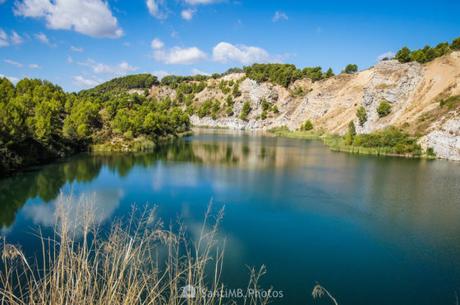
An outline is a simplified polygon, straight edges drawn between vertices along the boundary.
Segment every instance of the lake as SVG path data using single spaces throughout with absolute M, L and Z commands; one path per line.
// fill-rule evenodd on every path
M 341 304 L 405 305 L 412 304 L 456 304 L 456 293 L 460 294 L 460 164 L 454 162 L 353 155 L 331 151 L 319 141 L 307 141 L 220 130 L 200 130 L 193 136 L 165 145 L 150 153 L 122 154 L 82 154 L 60 162 L 44 166 L 0 180 L 0 219 L 1 233 L 10 242 L 21 244 L 24 251 L 30 255 L 39 249 L 39 242 L 32 235 L 40 225 L 46 233 L 53 227 L 57 196 L 61 193 L 77 196 L 87 194 L 96 198 L 98 222 L 108 224 L 111 220 L 128 214 L 133 205 L 156 205 L 165 223 L 173 223 L 179 217 L 189 224 L 200 224 L 210 201 L 215 210 L 225 206 L 225 215 L 218 235 L 226 240 L 223 282 L 230 288 L 244 288 L 248 280 L 248 266 L 267 266 L 267 272 L 262 281 L 263 286 L 283 291 L 283 298 L 272 300 L 274 304 L 312 304 L 311 290 L 317 281 L 327 288 Z M 324 299 L 316 304 L 330 304 Z

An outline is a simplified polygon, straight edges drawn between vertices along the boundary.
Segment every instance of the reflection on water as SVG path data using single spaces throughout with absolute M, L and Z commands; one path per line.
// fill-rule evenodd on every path
M 227 239 L 224 279 L 232 287 L 247 280 L 245 265 L 268 265 L 267 283 L 287 292 L 282 304 L 305 304 L 311 288 L 316 280 L 331 288 L 344 304 L 393 304 L 455 304 L 452 298 L 456 289 L 460 291 L 460 164 L 451 162 L 369 157 L 331 152 L 319 142 L 276 138 L 254 134 L 205 131 L 162 147 L 151 153 L 119 154 L 83 154 L 68 160 L 0 180 L 0 225 L 8 238 L 25 242 L 23 228 L 34 225 L 53 226 L 57 199 L 60 193 L 75 194 L 76 202 L 68 202 L 67 210 L 77 216 L 82 207 L 78 196 L 95 196 L 98 223 L 128 214 L 132 204 L 157 204 L 167 221 L 184 218 L 192 234 L 198 228 L 208 202 L 212 199 L 217 206 L 225 205 L 225 216 L 220 236 Z M 354 284 L 361 286 L 358 293 Z

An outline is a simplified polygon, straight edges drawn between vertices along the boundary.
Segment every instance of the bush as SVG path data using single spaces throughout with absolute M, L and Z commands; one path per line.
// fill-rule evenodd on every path
M 405 47 L 404 47 L 398 51 L 395 56 L 395 59 L 402 63 L 406 63 L 411 61 L 411 52 L 409 48 Z
M 401 154 L 412 153 L 410 154 L 421 155 L 421 147 L 417 143 L 417 139 L 405 133 L 394 127 L 389 127 L 383 130 L 374 133 L 366 134 L 356 135 L 353 140 L 353 145 L 358 146 L 370 148 L 384 148 L 391 149 L 393 153 Z
M 356 73 L 358 70 L 358 66 L 355 64 L 348 64 L 343 71 L 344 73 L 351 74 Z
M 460 106 L 460 95 L 455 95 L 457 96 L 452 96 L 446 99 L 441 100 L 440 103 L 440 107 L 446 107 L 450 110 L 452 110 L 456 108 L 458 106 Z
M 460 37 L 455 39 L 454 39 L 450 47 L 452 48 L 450 49 L 456 50 L 460 50 Z
M 313 126 L 312 122 L 309 120 L 307 120 L 300 128 L 301 131 L 309 131 L 313 130 L 314 127 Z
M 361 127 L 362 126 L 363 126 L 367 120 L 367 114 L 366 109 L 362 106 L 360 106 L 357 110 L 356 115 L 359 121 Z
M 388 101 L 384 100 L 383 101 L 382 100 L 377 108 L 377 112 L 380 118 L 384 117 L 390 114 L 391 112 L 391 105 Z
M 248 116 L 251 110 L 251 106 L 249 101 L 246 101 L 243 105 L 240 115 L 240 119 L 243 120 L 247 120 L 247 116 Z

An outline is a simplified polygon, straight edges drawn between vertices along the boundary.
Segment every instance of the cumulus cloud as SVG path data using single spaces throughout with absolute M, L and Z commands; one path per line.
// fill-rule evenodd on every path
M 83 66 L 86 66 L 92 69 L 93 73 L 100 74 L 124 75 L 130 72 L 135 71 L 139 68 L 130 65 L 125 61 L 124 61 L 117 65 L 109 65 L 101 63 L 99 63 L 91 59 L 87 59 L 89 60 L 82 62 L 78 63 Z
M 4 62 L 10 65 L 17 66 L 15 67 L 22 68 L 23 66 L 23 64 L 13 60 L 9 59 L 5 59 Z
M 154 52 L 154 58 L 158 61 L 167 64 L 192 64 L 207 58 L 207 55 L 197 47 L 182 48 L 178 47 L 173 48 L 168 50 L 158 50 Z
M 84 51 L 84 49 L 80 47 L 72 46 L 70 48 L 71 51 L 76 52 L 80 52 L 80 53 Z
M 276 11 L 273 17 L 272 16 L 272 21 L 275 22 L 281 21 L 284 20 L 288 20 L 288 18 L 287 14 L 281 11 Z
M 7 33 L 2 29 L 0 27 L 0 47 L 5 47 L 9 46 L 9 41 Z
M 45 18 L 47 27 L 51 29 L 58 29 L 73 30 L 82 34 L 94 37 L 98 37 L 117 38 L 123 36 L 123 31 L 118 25 L 118 21 L 113 15 L 106 1 L 98 0 L 57 0 L 53 1 L 49 0 L 20 0 L 15 3 L 14 11 L 15 15 L 33 18 Z
M 151 48 L 157 50 L 162 49 L 164 47 L 164 43 L 159 39 L 158 38 L 154 38 L 151 43 Z
M 252 46 L 238 45 L 238 46 L 225 42 L 219 42 L 213 49 L 213 60 L 219 62 L 223 63 L 232 62 L 238 62 L 244 64 L 260 63 L 272 61 L 270 56 L 268 52 L 261 48 Z
M 76 86 L 83 88 L 89 88 L 97 86 L 100 82 L 94 79 L 92 79 L 86 78 L 80 75 L 78 75 L 73 77 L 73 81 Z
M 12 31 L 12 33 L 10 37 L 10 39 L 12 43 L 12 44 L 17 45 L 22 44 L 24 41 L 22 37 L 15 31 Z
M 389 52 L 386 52 L 378 56 L 377 59 L 378 61 L 382 61 L 384 59 L 393 59 L 395 57 L 395 53 L 391 51 L 387 51 Z
M 164 4 L 165 6 L 164 0 L 147 0 L 146 3 L 149 13 L 154 17 L 161 20 L 161 19 L 165 19 L 167 18 L 167 14 L 165 10 L 164 9 Z
M 29 68 L 32 69 L 37 69 L 41 68 L 40 65 L 36 64 L 29 64 Z
M 191 9 L 185 9 L 181 11 L 181 17 L 185 20 L 189 21 L 192 20 L 193 17 L 196 11 L 197 10 Z

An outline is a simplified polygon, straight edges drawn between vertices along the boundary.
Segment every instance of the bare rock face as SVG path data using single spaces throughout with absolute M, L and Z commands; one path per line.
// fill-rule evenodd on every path
M 382 61 L 374 67 L 371 71 L 369 82 L 364 88 L 362 103 L 367 113 L 367 121 L 361 128 L 358 123 L 357 133 L 368 133 L 385 127 L 395 122 L 399 112 L 404 111 L 413 94 L 422 80 L 422 66 L 417 63 L 411 63 L 401 64 L 395 60 Z M 392 105 L 392 113 L 390 117 L 383 120 L 378 116 L 377 109 L 379 105 L 384 100 Z
M 451 119 L 446 121 L 440 128 L 429 133 L 425 136 L 421 138 L 420 142 L 421 146 L 425 149 L 432 148 L 436 154 L 437 157 L 445 159 L 460 161 L 460 119 L 459 118 L 455 119 Z

